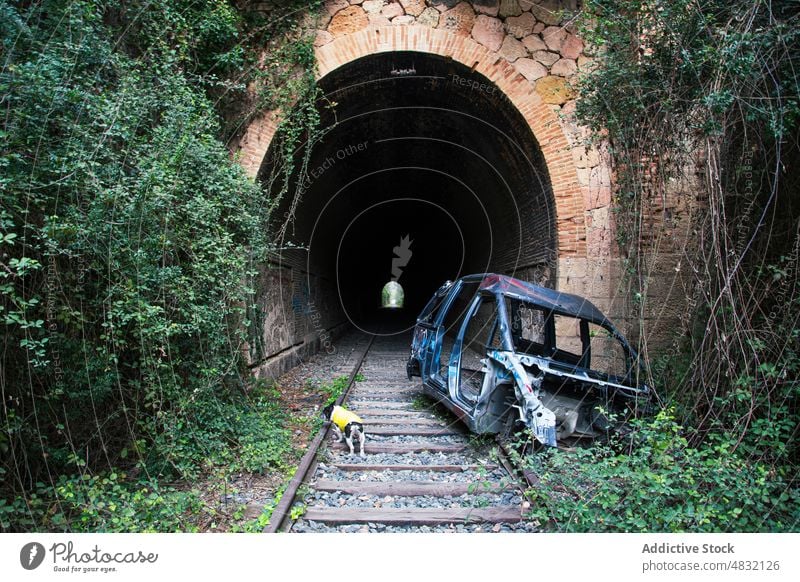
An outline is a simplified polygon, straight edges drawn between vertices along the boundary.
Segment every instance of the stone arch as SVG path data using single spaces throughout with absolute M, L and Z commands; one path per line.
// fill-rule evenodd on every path
M 319 79 L 346 64 L 363 57 L 380 53 L 399 51 L 421 52 L 451 58 L 486 77 L 500 89 L 525 119 L 544 156 L 552 188 L 556 211 L 557 251 L 559 266 L 559 287 L 579 291 L 561 267 L 570 265 L 573 260 L 585 260 L 587 256 L 587 223 L 585 214 L 591 194 L 587 185 L 580 184 L 576 160 L 581 154 L 571 145 L 553 108 L 543 101 L 530 82 L 502 57 L 466 36 L 445 30 L 416 25 L 369 27 L 357 32 L 337 37 L 316 49 Z M 240 162 L 250 176 L 255 177 L 261 166 L 280 121 L 277 112 L 269 112 L 251 122 L 239 144 Z

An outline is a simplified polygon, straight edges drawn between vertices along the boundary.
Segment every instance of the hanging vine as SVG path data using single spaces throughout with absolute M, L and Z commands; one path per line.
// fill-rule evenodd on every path
M 727 435 L 733 445 L 778 463 L 797 462 L 800 352 L 800 293 L 797 248 L 800 241 L 800 204 L 797 176 L 786 169 L 798 159 L 800 19 L 797 3 L 755 0 L 700 2 L 693 0 L 587 0 L 583 34 L 599 53 L 601 65 L 582 78 L 578 117 L 609 142 L 616 178 L 614 201 L 618 238 L 629 276 L 629 302 L 644 323 L 650 266 L 665 240 L 654 238 L 653 222 L 666 220 L 661 199 L 678 191 L 684 203 L 699 208 L 691 242 L 676 252 L 683 253 L 678 268 L 690 273 L 692 284 L 689 300 L 691 316 L 673 354 L 656 360 L 654 367 L 672 402 L 677 402 L 699 441 L 710 432 Z M 645 352 L 647 328 L 641 327 L 639 336 Z

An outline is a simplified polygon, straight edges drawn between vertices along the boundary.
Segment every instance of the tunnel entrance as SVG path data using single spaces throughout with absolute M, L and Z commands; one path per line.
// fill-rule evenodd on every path
M 290 190 L 301 195 L 282 247 L 300 246 L 281 252 L 278 263 L 302 271 L 309 281 L 322 281 L 329 306 L 338 305 L 343 319 L 369 333 L 392 334 L 407 331 L 430 296 L 443 282 L 476 272 L 500 272 L 551 287 L 554 280 L 557 238 L 553 194 L 543 155 L 528 123 L 503 93 L 485 77 L 451 58 L 411 51 L 373 54 L 350 62 L 330 72 L 318 82 L 325 96 L 319 103 L 324 135 L 313 147 L 306 180 Z M 403 309 L 382 309 L 381 291 L 389 280 L 396 280 L 404 289 Z M 292 201 L 287 197 L 275 213 L 275 226 L 284 223 Z M 262 180 L 269 175 L 276 158 L 271 147 L 259 172 Z

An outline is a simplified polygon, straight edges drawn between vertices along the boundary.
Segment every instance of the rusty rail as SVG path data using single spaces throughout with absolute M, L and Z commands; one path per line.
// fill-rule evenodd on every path
M 267 533 L 273 533 L 283 530 L 290 522 L 290 512 L 299 488 L 313 472 L 316 465 L 316 459 L 319 448 L 327 436 L 331 423 L 326 421 L 309 446 L 273 513 L 267 526 L 263 531 Z M 374 334 L 369 340 L 366 347 L 358 358 L 350 375 L 346 386 L 335 402 L 336 405 L 341 405 L 347 396 L 363 363 L 375 339 Z

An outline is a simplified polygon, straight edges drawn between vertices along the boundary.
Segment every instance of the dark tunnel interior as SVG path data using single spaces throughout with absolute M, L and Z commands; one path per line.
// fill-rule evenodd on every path
M 552 279 L 556 240 L 554 204 L 546 166 L 534 136 L 521 114 L 499 89 L 486 78 L 452 59 L 416 52 L 389 52 L 361 58 L 333 71 L 319 81 L 325 97 L 319 101 L 323 135 L 313 146 L 305 181 L 296 180 L 274 215 L 273 228 L 287 221 L 293 192 L 300 196 L 277 262 L 324 279 L 335 292 L 344 317 L 357 327 L 375 333 L 397 333 L 409 328 L 433 292 L 444 282 L 475 272 L 501 272 L 548 285 Z M 398 310 L 381 309 L 381 288 L 393 278 L 404 287 L 405 306 Z M 259 176 L 265 184 L 275 163 L 275 151 L 269 151 Z

